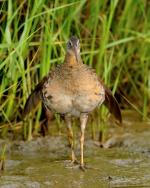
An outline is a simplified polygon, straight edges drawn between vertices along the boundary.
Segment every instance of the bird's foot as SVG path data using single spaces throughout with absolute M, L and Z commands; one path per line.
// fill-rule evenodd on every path
M 66 160 L 65 163 L 65 168 L 74 169 L 79 169 L 83 171 L 84 173 L 87 169 L 91 169 L 98 170 L 97 168 L 91 167 L 84 164 L 80 164 L 80 163 L 77 159 L 75 160 Z
M 84 164 L 80 164 L 79 168 L 83 171 L 85 172 L 88 168 L 89 169 L 98 170 L 98 168 L 93 168 L 95 167 L 88 166 Z
M 80 168 L 84 173 L 87 168 L 84 164 L 80 164 L 79 168 Z
M 80 162 L 76 159 L 75 159 L 71 161 L 71 164 L 76 165 L 80 164 Z
M 78 160 L 76 159 L 72 160 L 69 160 L 65 161 L 66 165 L 66 168 L 77 168 L 79 165 L 80 164 Z

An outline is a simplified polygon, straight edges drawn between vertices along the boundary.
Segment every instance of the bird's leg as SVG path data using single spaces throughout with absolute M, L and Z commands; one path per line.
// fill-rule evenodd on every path
M 66 114 L 65 119 L 67 127 L 68 138 L 70 146 L 71 146 L 71 159 L 73 164 L 78 163 L 78 162 L 75 155 L 74 148 L 74 141 L 72 128 L 71 123 L 71 118 L 68 114 L 67 116 Z
M 84 158 L 83 153 L 84 147 L 83 149 L 84 145 L 84 135 L 86 124 L 88 119 L 88 115 L 86 113 L 82 113 L 84 114 L 81 114 L 80 119 L 80 126 L 81 130 L 80 143 L 81 157 L 80 164 L 80 168 L 83 170 L 85 170 L 84 163 Z

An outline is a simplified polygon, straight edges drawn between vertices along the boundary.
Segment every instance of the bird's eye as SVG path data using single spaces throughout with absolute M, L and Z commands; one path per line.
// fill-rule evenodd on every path
M 72 42 L 70 40 L 68 43 L 69 48 L 70 47 L 72 46 Z

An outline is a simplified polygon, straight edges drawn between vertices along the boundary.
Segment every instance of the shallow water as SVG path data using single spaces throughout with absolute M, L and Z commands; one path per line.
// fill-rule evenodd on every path
M 124 134 L 121 135 L 119 130 L 119 137 L 115 128 L 115 133 L 106 144 L 111 143 L 115 143 L 113 148 L 101 148 L 95 145 L 92 140 L 86 140 L 85 147 L 85 161 L 87 165 L 92 168 L 83 172 L 78 168 L 71 168 L 67 160 L 70 152 L 69 148 L 67 147 L 67 143 L 64 137 L 53 137 L 39 138 L 29 142 L 25 142 L 15 143 L 9 148 L 5 167 L 5 171 L 0 174 L 0 188 L 47 188 L 51 187 L 64 188 L 85 188 L 83 187 L 89 188 L 93 187 L 98 188 L 111 188 L 150 187 L 150 124 L 141 122 L 137 119 L 133 121 L 133 117 L 124 118 L 126 126 L 124 130 Z M 79 159 L 79 147 L 77 150 L 77 156 Z M 121 145 L 117 146 L 118 139 Z
M 150 187 L 150 158 L 137 153 L 129 152 L 123 149 L 99 149 L 98 147 L 97 151 L 93 151 L 93 154 L 84 158 L 87 164 L 96 169 L 88 169 L 84 172 L 83 172 L 77 168 L 69 168 L 64 160 L 63 156 L 58 157 L 59 159 L 49 157 L 47 153 L 38 154 L 30 156 L 11 156 L 11 159 L 7 159 L 6 166 L 6 170 L 1 174 L 0 181 L 0 187 L 14 187 L 12 188 L 18 187 L 22 188 L 23 187 L 60 187 L 64 188 L 69 187 L 75 187 L 77 188 L 84 187 L 88 188 L 93 187 L 142 187 Z

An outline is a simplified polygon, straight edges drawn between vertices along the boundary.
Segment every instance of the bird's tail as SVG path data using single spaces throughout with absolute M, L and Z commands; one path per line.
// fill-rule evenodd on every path
M 112 94 L 111 90 L 109 89 L 105 86 L 104 85 L 105 91 L 105 103 L 104 101 L 105 106 L 109 109 L 110 113 L 114 115 L 114 116 L 120 123 L 121 125 L 122 121 L 122 117 L 120 108 L 118 103 L 116 99 Z

